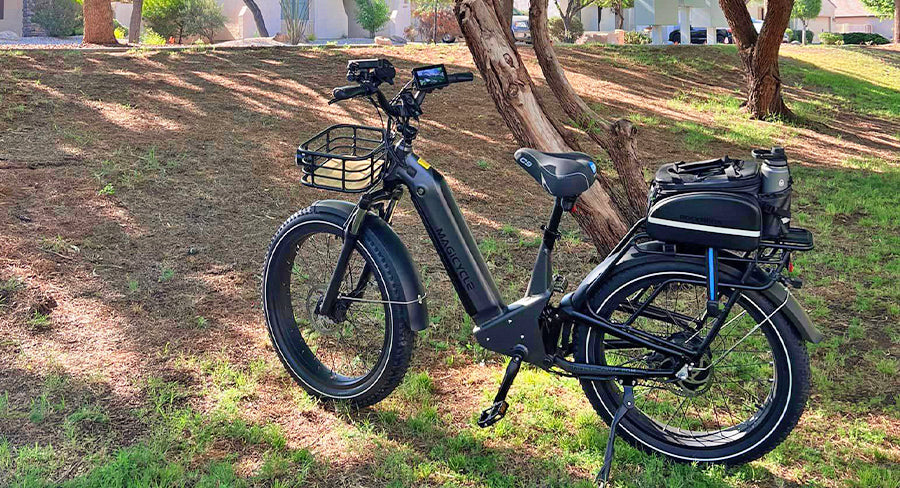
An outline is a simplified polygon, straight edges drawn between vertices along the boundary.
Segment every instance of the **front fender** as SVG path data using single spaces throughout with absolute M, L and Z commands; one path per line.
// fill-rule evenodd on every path
M 427 329 L 429 321 L 426 302 L 424 298 L 419 302 L 414 301 L 419 297 L 426 297 L 417 269 L 407 248 L 393 229 L 380 217 L 370 212 L 366 216 L 362 227 L 363 234 L 369 234 L 391 252 L 389 256 L 403 296 L 391 296 L 391 300 L 401 302 L 413 302 L 396 306 L 405 310 L 409 327 L 414 331 L 421 331 Z M 312 204 L 313 211 L 338 216 L 346 221 L 357 206 L 349 202 L 337 200 L 322 200 Z M 364 235 L 360 239 L 365 239 Z

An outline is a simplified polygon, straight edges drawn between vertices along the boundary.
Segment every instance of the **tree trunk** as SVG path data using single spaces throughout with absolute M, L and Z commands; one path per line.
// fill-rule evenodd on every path
M 624 119 L 611 123 L 603 121 L 583 100 L 574 90 L 566 78 L 564 70 L 557 58 L 550 39 L 547 18 L 547 0 L 532 0 L 530 4 L 529 15 L 534 51 L 549 86 L 567 115 L 580 127 L 602 148 L 607 152 L 618 174 L 625 198 L 617 199 L 614 193 L 612 199 L 621 214 L 629 224 L 634 223 L 641 215 L 647 200 L 647 185 L 644 179 L 641 164 L 637 157 L 635 149 L 635 138 L 636 130 L 630 122 Z M 598 175 L 604 187 L 610 188 L 611 184 L 602 181 L 602 175 Z
M 254 0 L 243 0 L 245 4 L 251 12 L 254 18 L 255 23 L 260 37 L 269 37 L 270 35 L 266 27 L 265 22 L 263 16 L 259 7 Z
M 900 0 L 895 0 L 895 6 L 893 24 L 893 43 L 900 45 Z
M 133 0 L 133 8 L 130 19 L 128 40 L 129 44 L 137 44 L 140 42 L 140 38 L 142 19 L 142 10 L 143 0 Z
M 748 87 L 748 98 L 744 105 L 754 118 L 763 119 L 775 116 L 792 117 L 793 115 L 784 103 L 782 95 L 782 86 L 778 64 L 778 54 L 784 33 L 787 27 L 794 0 L 767 0 L 765 20 L 761 32 L 757 34 L 744 0 L 718 0 L 732 31 L 733 37 L 740 56 Z
M 499 20 L 502 11 L 499 0 L 455 0 L 454 11 L 474 60 L 486 83 L 489 92 L 501 116 L 521 145 L 551 152 L 563 152 L 577 149 L 577 143 L 568 136 L 564 128 L 548 114 L 515 47 L 511 32 Z M 599 185 L 595 185 L 578 200 L 576 217 L 583 230 L 593 241 L 601 253 L 607 252 L 627 230 L 626 225 L 616 211 L 608 194 Z
M 499 3 L 500 4 L 499 17 L 501 25 L 505 24 L 508 28 L 512 29 L 512 19 L 514 7 L 514 0 L 500 0 Z
M 807 22 L 803 21 L 801 22 L 803 27 L 802 31 L 802 35 L 801 44 L 806 46 L 807 42 Z
M 615 16 L 615 29 L 624 29 L 624 17 L 622 1 L 618 0 L 613 4 L 613 8 Z
M 93 44 L 118 44 L 114 34 L 113 13 L 110 0 L 84 0 L 83 6 L 84 28 L 84 35 L 83 42 Z

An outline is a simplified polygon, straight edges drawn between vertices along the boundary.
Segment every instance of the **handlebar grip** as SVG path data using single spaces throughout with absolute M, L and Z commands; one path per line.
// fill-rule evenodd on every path
M 367 88 L 360 85 L 347 85 L 349 86 L 338 87 L 333 89 L 332 94 L 335 101 L 340 101 L 356 97 L 367 93 Z
M 448 75 L 448 79 L 449 83 L 466 82 L 473 81 L 474 77 L 473 73 L 469 72 L 462 72 Z

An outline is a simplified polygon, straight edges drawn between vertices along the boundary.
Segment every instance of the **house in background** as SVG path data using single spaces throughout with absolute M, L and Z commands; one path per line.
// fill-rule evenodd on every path
M 835 5 L 835 9 L 833 19 L 833 28 L 832 32 L 847 33 L 853 32 L 876 33 L 881 35 L 888 39 L 892 39 L 893 33 L 893 23 L 891 19 L 880 20 L 877 16 L 866 9 L 859 0 L 832 0 Z
M 877 33 L 888 39 L 892 39 L 893 31 L 893 24 L 890 19 L 882 20 L 865 8 L 860 0 L 823 0 L 820 15 L 808 23 L 808 29 L 814 33 L 813 42 L 819 42 L 819 36 L 822 32 L 845 33 L 857 32 L 868 33 Z M 759 0 L 754 0 L 747 4 L 753 18 L 763 19 L 765 14 L 764 4 Z M 802 30 L 802 24 L 797 20 L 791 20 L 790 28 L 794 30 Z
M 715 30 L 729 28 L 717 0 L 635 0 L 635 7 L 624 9 L 624 31 L 649 31 L 655 45 L 667 42 L 672 31 L 688 25 L 694 28 L 707 28 L 707 43 L 715 43 Z M 848 33 L 852 32 L 877 33 L 888 39 L 892 38 L 893 24 L 890 19 L 882 20 L 864 8 L 860 0 L 823 0 L 821 14 L 809 22 L 808 29 L 814 33 L 814 42 L 819 42 L 819 34 L 823 32 Z M 580 16 L 585 32 L 589 34 L 596 32 L 604 33 L 613 32 L 615 25 L 615 16 L 612 9 L 589 6 L 580 11 Z M 751 0 L 746 7 L 754 19 L 765 20 L 765 0 Z M 515 9 L 527 12 L 529 0 L 514 0 Z M 548 17 L 558 17 L 560 12 L 553 1 L 548 7 Z M 803 26 L 797 19 L 790 22 L 791 29 L 800 30 Z M 559 0 L 564 9 L 567 0 Z M 688 33 L 683 29 L 683 38 Z
M 368 38 L 370 34 L 357 24 L 357 10 L 355 0 L 309 0 L 309 25 L 306 35 L 314 35 L 317 39 Z M 230 40 L 259 36 L 253 15 L 242 0 L 218 0 L 227 19 L 226 26 L 216 40 Z M 402 36 L 406 27 L 410 26 L 412 9 L 409 0 L 387 0 L 390 13 L 390 21 L 375 35 L 392 36 Z M 264 19 L 269 34 L 274 35 L 279 32 L 283 32 L 281 9 L 279 0 L 256 0 Z
M 357 24 L 357 8 L 354 0 L 307 0 L 309 4 L 309 26 L 306 35 L 314 35 L 317 39 L 368 38 L 370 34 Z M 43 35 L 42 29 L 30 20 L 34 11 L 35 0 L 0 0 L 0 32 L 10 31 L 17 36 L 32 36 Z M 215 38 L 220 41 L 239 39 L 259 36 L 253 15 L 242 0 L 217 0 L 221 6 L 226 19 L 226 26 Z M 412 10 L 411 0 L 386 0 L 390 11 L 390 21 L 375 35 L 394 36 L 403 36 L 405 29 L 411 24 Z M 283 32 L 280 0 L 256 0 L 270 36 Z M 115 18 L 123 25 L 128 25 L 132 9 L 132 3 L 112 2 Z
M 39 26 L 30 21 L 35 9 L 35 0 L 0 0 L 0 32 L 12 32 L 18 36 L 35 36 L 44 34 L 43 29 Z
M 814 34 L 813 42 L 820 42 L 819 35 L 824 32 L 835 32 L 834 16 L 836 9 L 836 5 L 835 0 L 822 0 L 822 4 L 819 16 L 809 21 L 807 25 L 807 29 Z M 793 31 L 801 31 L 804 25 L 797 19 L 791 19 L 789 26 Z

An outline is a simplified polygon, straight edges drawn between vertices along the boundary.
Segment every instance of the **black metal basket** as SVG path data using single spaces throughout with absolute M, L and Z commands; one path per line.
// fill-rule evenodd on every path
M 350 193 L 364 192 L 379 182 L 385 163 L 385 134 L 383 129 L 379 128 L 347 124 L 339 124 L 331 126 L 300 145 L 297 151 L 296 160 L 302 171 L 301 183 L 307 186 Z

